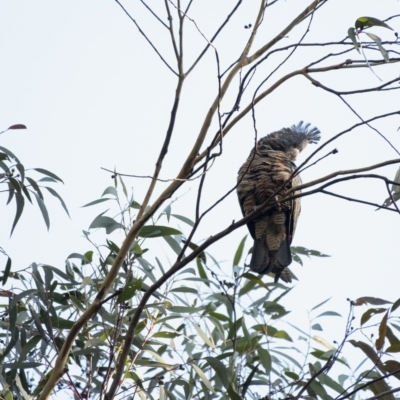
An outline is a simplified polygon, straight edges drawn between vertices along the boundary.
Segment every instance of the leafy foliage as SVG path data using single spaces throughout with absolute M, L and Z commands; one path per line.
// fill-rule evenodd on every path
M 400 299 L 393 304 L 388 301 L 367 296 L 353 301 L 347 329 L 343 342 L 334 346 L 312 331 L 324 332 L 321 318 L 339 316 L 336 312 L 324 309 L 329 299 L 318 304 L 310 310 L 310 333 L 284 322 L 289 312 L 282 303 L 285 296 L 291 289 L 265 276 L 257 276 L 247 271 L 244 262 L 246 240 L 245 236 L 232 255 L 233 262 L 232 275 L 225 276 L 218 262 L 209 253 L 203 253 L 176 277 L 169 280 L 162 291 L 156 291 L 141 315 L 126 365 L 121 390 L 124 396 L 147 398 L 161 397 L 173 399 L 212 398 L 255 399 L 266 395 L 293 396 L 306 392 L 310 397 L 331 398 L 336 391 L 343 400 L 355 387 L 376 392 L 382 383 L 378 379 L 399 369 L 400 364 L 390 358 L 390 354 L 400 351 L 399 340 L 394 332 L 400 329 L 393 314 L 399 306 Z M 1 356 L 1 380 L 9 387 L 1 393 L 5 397 L 23 398 L 24 394 L 35 396 L 39 394 L 51 374 L 51 359 L 60 351 L 67 334 L 95 297 L 119 249 L 110 236 L 118 231 L 109 232 L 105 243 L 99 246 L 90 237 L 102 226 L 92 223 L 85 237 L 92 248 L 84 254 L 74 253 L 69 256 L 63 268 L 31 264 L 31 278 L 16 273 L 9 276 L 18 288 L 22 285 L 24 289 L 10 292 L 8 306 L 4 308 L 0 324 L 3 349 Z M 82 398 L 97 398 L 111 379 L 114 362 L 127 333 L 129 321 L 147 290 L 166 268 L 158 258 L 154 258 L 152 249 L 156 241 L 168 246 L 165 251 L 174 254 L 187 242 L 186 227 L 179 224 L 186 218 L 170 219 L 163 211 L 153 222 L 145 226 L 125 260 L 108 297 L 97 314 L 78 335 L 68 360 L 68 368 L 56 391 L 64 396 L 79 393 Z M 345 340 L 362 351 L 372 364 L 356 376 L 351 373 L 350 366 L 341 354 Z M 126 231 L 135 217 L 130 206 L 133 198 L 125 195 L 125 205 L 119 196 L 116 180 L 112 196 L 121 211 L 112 218 L 100 213 L 102 217 L 111 219 Z M 381 308 L 370 308 L 362 314 L 360 328 L 354 329 L 351 325 L 355 308 L 366 304 Z M 301 247 L 296 247 L 291 250 L 297 255 L 325 257 L 322 253 Z M 357 331 L 365 338 L 367 330 L 378 333 L 377 341 L 354 340 Z M 338 361 L 347 372 L 338 378 L 332 376 L 332 366 Z M 366 327 L 366 323 L 384 313 L 384 319 Z M 383 354 L 389 358 L 383 362 Z M 92 202 L 92 206 L 102 203 Z
M 63 182 L 57 175 L 43 168 L 35 168 L 31 169 L 42 175 L 40 179 L 36 181 L 31 177 L 26 175 L 25 167 L 14 153 L 0 145 L 0 167 L 3 171 L 0 175 L 0 184 L 8 188 L 1 191 L 8 194 L 7 205 L 14 200 L 16 207 L 16 212 L 11 231 L 12 234 L 23 212 L 25 204 L 25 199 L 32 203 L 32 198 L 35 198 L 48 230 L 50 226 L 50 218 L 44 200 L 43 193 L 41 189 L 45 188 L 51 194 L 59 200 L 66 213 L 69 215 L 66 205 L 61 197 L 53 188 L 46 186 L 42 186 L 41 183 L 46 182 L 56 183 Z M 26 126 L 21 124 L 11 125 L 6 131 L 1 132 L 2 134 L 8 130 L 26 129 Z
M 40 210 L 48 230 L 50 226 L 50 219 L 48 211 L 44 201 L 42 189 L 46 189 L 50 194 L 58 199 L 67 214 L 69 214 L 66 204 L 58 193 L 52 187 L 42 185 L 44 182 L 51 183 L 63 182 L 57 175 L 43 168 L 33 168 L 32 170 L 43 176 L 39 180 L 35 180 L 30 176 L 26 175 L 27 170 L 15 154 L 10 150 L 0 146 L 0 167 L 3 172 L 0 175 L 0 185 L 5 188 L 0 191 L 7 195 L 7 205 L 14 201 L 16 207 L 16 211 L 13 223 L 11 229 L 11 236 L 14 231 L 19 220 L 22 215 L 25 205 L 25 199 L 32 203 L 32 198 L 34 198 Z M 4 249 L 0 246 L 0 252 L 7 257 L 6 265 L 3 274 L 0 278 L 4 286 L 10 274 L 13 260 L 9 257 Z M 22 124 L 16 124 L 9 127 L 7 130 L 0 132 L 0 134 L 10 130 L 26 129 L 26 126 Z

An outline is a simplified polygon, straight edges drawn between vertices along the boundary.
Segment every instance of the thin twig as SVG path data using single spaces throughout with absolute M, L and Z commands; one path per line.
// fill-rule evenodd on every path
M 140 27 L 136 21 L 125 8 L 120 2 L 119 0 L 115 0 L 116 2 L 121 8 L 124 12 L 131 20 L 134 23 L 138 30 L 150 45 L 165 65 L 177 76 L 179 76 L 177 72 L 171 67 L 161 54 L 156 47 L 144 32 Z

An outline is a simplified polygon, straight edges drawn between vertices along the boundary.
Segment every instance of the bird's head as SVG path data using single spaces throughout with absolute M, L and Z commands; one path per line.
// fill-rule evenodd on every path
M 288 128 L 283 128 L 264 137 L 259 141 L 259 145 L 265 145 L 273 150 L 282 151 L 288 153 L 290 159 L 295 160 L 296 156 L 300 152 L 306 147 L 308 143 L 316 143 L 319 141 L 321 133 L 316 127 L 310 127 L 310 123 L 305 123 L 301 120 L 297 125 L 293 125 Z

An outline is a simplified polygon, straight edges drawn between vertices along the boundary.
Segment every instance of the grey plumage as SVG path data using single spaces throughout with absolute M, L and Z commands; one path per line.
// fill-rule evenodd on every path
M 291 282 L 291 276 L 286 267 L 292 262 L 290 247 L 296 228 L 301 206 L 300 198 L 288 202 L 280 203 L 279 198 L 283 197 L 286 191 L 301 184 L 301 179 L 298 174 L 291 179 L 292 174 L 296 168 L 294 162 L 299 152 L 303 150 L 308 143 L 317 143 L 320 138 L 320 130 L 302 122 L 298 124 L 272 133 L 260 139 L 239 171 L 237 192 L 243 215 L 245 216 L 251 213 L 260 205 L 271 198 L 271 205 L 275 206 L 248 223 L 248 228 L 254 240 L 253 251 L 249 269 L 261 274 L 267 274 L 271 272 L 275 274 L 275 283 L 280 278 L 286 282 Z M 278 190 L 286 183 L 285 188 L 281 191 Z

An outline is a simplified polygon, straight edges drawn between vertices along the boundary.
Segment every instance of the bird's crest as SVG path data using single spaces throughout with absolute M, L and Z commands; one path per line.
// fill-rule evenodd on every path
M 297 125 L 293 125 L 289 128 L 293 133 L 304 135 L 307 139 L 309 144 L 310 143 L 314 144 L 319 141 L 321 137 L 321 133 L 318 128 L 309 126 L 312 124 L 308 123 L 304 123 L 303 121 L 300 121 Z

